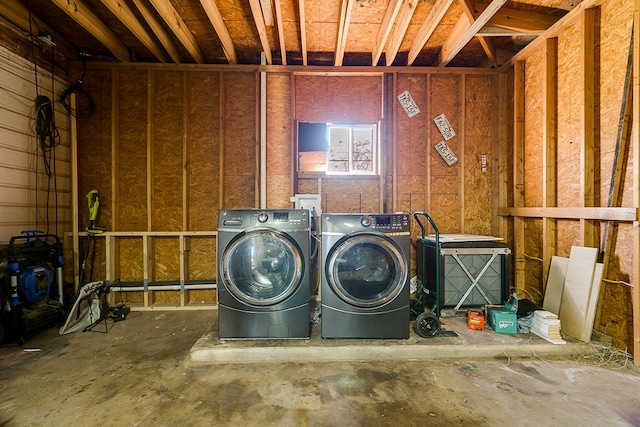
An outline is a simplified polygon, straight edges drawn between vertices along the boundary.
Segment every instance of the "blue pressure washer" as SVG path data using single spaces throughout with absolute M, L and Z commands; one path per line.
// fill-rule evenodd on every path
M 57 235 L 45 233 L 39 230 L 23 230 L 20 236 L 11 237 L 8 249 L 7 262 L 4 281 L 0 281 L 0 301 L 2 308 L 0 315 L 0 342 L 6 335 L 12 337 L 20 344 L 24 344 L 24 335 L 29 331 L 58 322 L 64 318 L 63 296 L 64 290 L 63 275 L 62 270 L 65 263 L 62 243 Z

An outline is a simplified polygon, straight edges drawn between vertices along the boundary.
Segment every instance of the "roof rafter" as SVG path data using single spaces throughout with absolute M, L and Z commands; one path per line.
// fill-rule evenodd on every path
M 453 2 L 455 0 L 437 0 L 428 15 L 420 29 L 409 52 L 407 65 L 411 65 L 415 60 L 420 52 L 426 44 L 438 25 L 439 25 L 445 14 Z
M 498 66 L 496 50 L 492 42 L 485 38 L 476 34 L 477 37 L 485 53 L 494 67 Z M 475 0 L 461 0 L 460 3 L 464 13 L 466 14 L 469 19 L 470 24 L 474 22 L 479 13 L 475 13 L 476 5 Z
M 562 17 L 537 12 L 517 10 L 512 8 L 502 8 L 487 22 L 487 26 L 502 28 L 511 30 L 522 33 L 538 34 L 545 31 L 557 22 Z
M 372 55 L 372 65 L 376 66 L 383 51 L 390 33 L 391 33 L 396 18 L 400 10 L 403 0 L 391 0 L 387 9 L 380 28 L 377 35 Z
M 265 23 L 260 3 L 260 0 L 249 0 L 249 2 L 256 27 L 265 57 L 267 65 L 272 65 L 272 55 L 270 46 L 269 41 L 267 36 Z
M 156 18 L 156 17 L 141 0 L 132 0 L 134 4 L 152 30 L 171 58 L 176 63 L 181 63 L 180 55 L 175 45 L 169 35 L 161 24 Z
M 399 15 L 399 17 L 394 27 L 392 36 L 386 51 L 385 52 L 385 61 L 387 66 L 391 66 L 395 58 L 405 35 L 410 22 L 418 3 L 418 0 L 404 0 Z
M 200 64 L 205 62 L 201 51 L 193 35 L 189 30 L 186 24 L 169 1 L 163 0 L 149 0 L 159 14 L 194 59 Z M 65 0 L 55 0 L 58 1 L 67 1 Z
M 350 19 L 351 12 L 354 0 L 342 0 L 342 5 L 339 24 L 337 42 L 334 65 L 337 66 L 341 66 L 343 62 L 347 36 Z
M 115 34 L 80 0 L 76 0 L 72 3 L 66 0 L 51 0 L 56 5 L 86 30 L 99 40 L 117 59 L 123 62 L 129 62 L 131 58 L 129 50 Z
M 307 60 L 306 32 L 305 21 L 305 13 L 304 0 L 298 0 L 299 10 L 299 17 L 300 33 L 300 37 L 302 53 L 302 60 L 304 66 L 308 65 Z
M 491 18 L 508 0 L 493 0 L 489 5 L 478 17 L 475 21 L 471 22 L 468 16 L 464 13 L 459 19 L 449 37 L 444 44 L 439 55 L 439 66 L 445 66 L 451 61 Z
M 281 9 L 280 4 L 280 0 L 273 0 L 275 8 L 276 20 L 279 41 L 281 53 L 281 57 L 282 65 L 287 65 L 286 51 L 284 35 L 284 30 L 283 26 Z
M 233 42 L 228 30 L 214 0 L 199 0 L 212 25 L 221 42 L 223 50 L 228 62 L 235 65 L 238 61 L 237 56 Z
M 164 51 L 158 46 L 146 29 L 138 20 L 126 3 L 118 0 L 101 0 L 104 5 L 121 21 L 160 62 L 165 63 L 168 61 Z

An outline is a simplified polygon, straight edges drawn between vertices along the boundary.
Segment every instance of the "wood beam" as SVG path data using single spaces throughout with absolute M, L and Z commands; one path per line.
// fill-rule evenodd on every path
M 492 41 L 481 36 L 476 33 L 473 37 L 477 37 L 480 44 L 492 65 L 496 68 L 498 65 L 496 49 Z M 476 12 L 476 5 L 475 1 L 469 0 L 461 0 L 460 4 L 470 23 L 474 23 L 478 14 Z M 479 30 L 483 29 L 481 26 Z
M 152 38 L 147 30 L 139 21 L 127 4 L 119 0 L 101 0 L 102 2 L 131 32 L 160 62 L 165 63 L 168 61 L 164 51 L 162 49 Z
M 392 29 L 396 18 L 403 0 L 391 0 L 388 6 L 384 17 L 377 35 L 372 53 L 372 66 L 376 66 L 380 58 Z
M 520 10 L 505 7 L 501 9 L 487 22 L 487 26 L 495 27 L 512 30 L 521 33 L 538 34 L 544 32 L 561 19 L 561 16 L 552 15 L 530 11 Z
M 52 2 L 62 10 L 76 22 L 96 38 L 121 62 L 129 62 L 131 59 L 129 50 L 122 42 L 89 8 L 89 7 L 80 0 L 76 0 L 72 3 L 66 0 L 52 0 Z
M 281 54 L 281 61 L 282 65 L 287 65 L 285 41 L 283 23 L 281 9 L 280 0 L 272 0 L 274 1 L 276 16 L 276 21 L 280 46 Z
M 581 183 L 583 203 L 584 207 L 595 207 L 596 180 L 595 169 L 595 157 L 598 153 L 596 142 L 595 125 L 596 127 L 595 96 L 596 75 L 595 64 L 595 34 L 596 30 L 595 9 L 587 9 L 584 14 L 583 21 L 583 43 L 582 47 L 583 63 L 583 101 L 582 122 L 583 142 L 581 150 Z M 599 247 L 598 231 L 600 226 L 592 220 L 582 219 L 581 224 L 582 246 Z
M 536 207 L 513 207 L 511 208 L 502 208 L 498 209 L 498 215 L 503 216 L 509 216 L 527 218 L 548 218 L 584 220 L 595 220 L 600 221 L 607 220 L 614 221 L 631 222 L 639 219 L 638 213 L 638 209 L 633 207 Z
M 300 37 L 302 54 L 302 58 L 303 66 L 308 66 L 307 53 L 306 28 L 305 21 L 305 13 L 304 0 L 298 0 L 299 12 L 299 19 Z
M 479 30 L 476 36 L 479 37 L 513 37 L 524 36 L 541 35 L 544 31 L 536 32 L 525 32 L 507 29 L 499 27 L 491 26 L 487 25 Z
M 134 4 L 167 52 L 171 58 L 176 64 L 181 62 L 179 53 L 175 45 L 169 35 L 153 13 L 148 8 L 141 0 L 132 0 Z
M 544 208 L 557 207 L 557 160 L 558 142 L 557 138 L 558 106 L 558 38 L 549 38 L 546 43 L 543 97 L 543 137 L 544 141 L 543 150 L 543 169 L 542 173 L 543 195 Z M 549 270 L 551 259 L 557 253 L 557 219 L 546 216 L 543 220 L 543 249 L 542 253 L 543 267 L 543 285 L 547 283 L 547 275 Z
M 640 124 L 640 0 L 634 0 L 634 18 L 633 31 L 634 37 L 633 52 L 633 88 L 632 127 L 633 153 L 633 165 L 637 165 L 633 169 L 633 204 L 636 208 L 640 208 L 640 166 L 640 148 L 637 142 L 640 141 L 640 132 L 639 128 Z M 633 224 L 632 232 L 633 236 L 632 283 L 633 325 L 633 353 L 635 366 L 640 366 L 640 222 L 636 220 Z
M 334 64 L 336 66 L 341 66 L 343 62 L 345 48 L 351 12 L 354 0 L 342 0 L 342 5 L 339 24 L 337 42 Z
M 513 145 L 513 203 L 515 208 L 524 209 L 524 204 L 525 179 L 524 170 L 524 133 L 525 99 L 525 61 L 519 61 L 514 64 L 514 91 L 513 100 L 514 104 Z M 525 287 L 525 269 L 526 265 L 525 250 L 525 218 L 521 215 L 517 215 L 514 220 L 514 240 L 515 284 L 516 290 L 523 290 Z M 500 215 L 501 209 L 498 209 L 498 214 Z
M 406 33 L 407 29 L 412 18 L 418 3 L 418 0 L 405 0 L 399 13 L 398 21 L 396 23 L 394 27 L 392 36 L 391 36 L 387 50 L 385 52 L 385 60 L 387 66 L 391 66 L 395 58 Z
M 261 9 L 260 0 L 249 0 L 250 5 L 252 13 L 263 51 L 265 55 L 266 63 L 270 65 L 272 64 L 272 55 L 270 46 L 266 31 L 266 28 L 263 15 Z
M 454 0 L 436 0 L 436 1 L 418 32 L 411 48 L 409 52 L 407 65 L 411 65 L 415 60 L 441 21 Z
M 230 64 L 234 64 L 238 63 L 236 51 L 232 39 L 216 4 L 215 5 L 215 0 L 199 0 L 212 25 L 221 42 L 225 56 Z
M 164 0 L 149 0 L 159 14 L 174 34 L 180 41 L 197 63 L 202 64 L 205 62 L 201 51 L 193 35 L 189 30 L 186 24 L 172 5 L 171 2 Z M 67 1 L 65 0 L 55 0 L 58 1 Z
M 498 11 L 508 0 L 493 0 L 481 14 L 471 23 L 469 23 L 469 17 L 463 14 L 453 29 L 459 32 L 452 32 L 442 47 L 439 57 L 439 66 L 446 66 L 464 47 L 477 33 Z M 464 32 L 460 33 L 461 28 L 465 28 Z

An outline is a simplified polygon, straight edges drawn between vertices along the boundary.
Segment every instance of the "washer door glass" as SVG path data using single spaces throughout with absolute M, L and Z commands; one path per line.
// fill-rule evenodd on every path
M 244 232 L 235 237 L 225 249 L 222 258 L 222 278 L 227 289 L 242 302 L 253 305 L 263 306 L 276 304 L 288 298 L 297 288 L 303 274 L 302 252 L 298 245 L 285 234 L 276 230 L 265 229 Z
M 328 283 L 337 296 L 347 303 L 359 307 L 375 307 L 383 305 L 394 299 L 402 290 L 405 285 L 408 273 L 407 264 L 396 244 L 383 235 L 361 233 L 346 236 L 336 243 L 327 258 L 325 272 Z

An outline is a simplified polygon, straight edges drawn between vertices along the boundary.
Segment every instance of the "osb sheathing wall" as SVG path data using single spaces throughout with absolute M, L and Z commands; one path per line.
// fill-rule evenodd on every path
M 266 207 L 271 208 L 292 208 L 289 198 L 295 193 L 321 193 L 323 212 L 430 212 L 443 233 L 495 234 L 495 177 L 497 173 L 497 71 L 485 70 L 429 70 L 413 73 L 342 73 L 338 75 L 271 71 L 266 74 L 266 151 Z M 88 213 L 83 196 L 91 189 L 99 190 L 101 206 L 98 223 L 116 232 L 216 231 L 218 208 L 253 208 L 259 206 L 259 137 L 260 73 L 206 68 L 135 67 L 105 65 L 88 67 L 83 86 L 95 102 L 95 113 L 88 119 L 78 119 L 80 230 L 86 226 Z M 348 178 L 296 176 L 295 169 L 295 121 L 369 123 L 382 122 L 381 177 Z M 179 240 L 171 236 L 153 237 L 148 260 L 144 261 L 142 237 L 118 238 L 114 252 L 115 277 L 124 282 L 142 282 L 145 262 L 151 270 L 149 282 L 175 281 L 180 277 Z M 215 279 L 215 237 L 192 237 L 188 245 L 188 279 Z M 447 142 L 461 160 L 449 167 L 433 148 L 442 138 L 432 119 L 444 112 L 457 135 Z M 98 239 L 89 264 L 94 280 L 105 277 L 104 241 Z M 407 89 L 422 110 L 410 119 L 395 97 Z M 177 303 L 178 292 L 154 292 L 154 302 Z M 142 302 L 143 295 L 129 292 L 128 301 Z M 481 155 L 487 156 L 487 171 L 481 171 Z M 201 300 L 212 299 L 204 291 Z M 414 223 L 413 236 L 420 234 Z
M 514 90 L 514 76 L 520 67 L 524 69 L 523 84 L 523 169 L 521 187 L 516 182 L 515 193 L 523 187 L 524 207 L 553 207 L 570 208 L 594 206 L 607 207 L 619 125 L 633 20 L 633 2 L 621 0 L 611 0 L 579 14 L 553 37 L 548 38 L 535 49 L 529 49 L 505 75 L 511 94 Z M 524 224 L 523 246 L 516 255 L 519 263 L 517 274 L 522 273 L 518 283 L 520 293 L 538 303 L 542 303 L 548 266 L 552 255 L 568 257 L 572 245 L 600 247 L 606 222 L 586 219 L 520 217 Z M 594 329 L 617 339 L 632 351 L 633 337 L 632 283 L 636 280 L 633 271 L 633 223 L 629 221 L 615 221 L 618 231 L 603 282 L 598 314 Z M 629 154 L 622 192 L 622 206 L 633 207 L 633 166 Z M 552 84 L 558 85 L 555 105 L 546 102 L 554 97 Z M 557 122 L 557 137 L 553 138 L 552 124 Z M 545 226 L 550 227 L 557 226 L 557 233 L 549 233 Z M 510 123 L 507 135 L 514 136 L 513 127 Z M 518 122 L 511 109 L 511 121 Z M 557 188 L 554 192 L 547 175 Z M 593 139 L 593 154 L 588 142 Z M 593 65 L 587 65 L 591 54 Z M 588 108 L 593 101 L 594 109 Z

